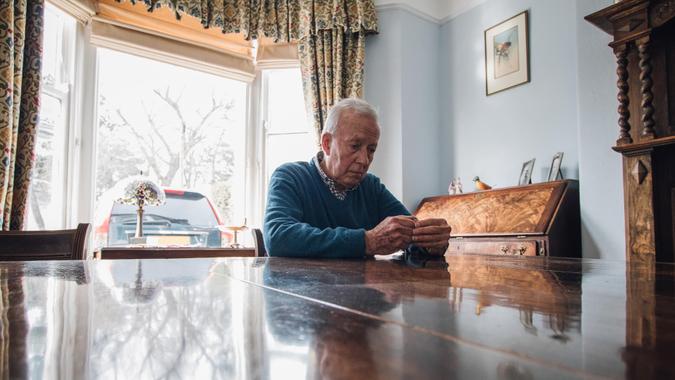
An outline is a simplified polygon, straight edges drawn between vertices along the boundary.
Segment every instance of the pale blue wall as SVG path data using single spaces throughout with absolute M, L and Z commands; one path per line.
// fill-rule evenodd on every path
M 401 108 L 402 66 L 401 60 L 402 10 L 388 10 L 378 13 L 379 30 L 381 34 L 369 36 L 367 40 L 365 71 L 364 98 L 378 108 L 381 128 L 381 137 L 370 172 L 380 177 L 382 181 L 397 198 L 401 199 L 403 190 L 402 167 L 402 112 Z
M 403 202 L 412 212 L 422 199 L 437 192 L 442 181 L 437 174 L 440 170 L 441 143 L 438 138 L 440 122 L 439 98 L 440 86 L 438 79 L 440 26 L 435 23 L 421 19 L 404 11 L 402 20 L 404 29 L 402 43 L 404 47 L 402 57 L 403 70 L 402 81 L 402 102 L 403 116 L 402 120 L 403 144 Z
M 470 181 L 477 174 L 485 182 L 499 187 L 516 186 L 523 162 L 536 158 L 532 181 L 539 182 L 545 179 L 553 154 L 559 151 L 564 152 L 563 169 L 566 178 L 578 178 L 576 75 L 576 57 L 575 14 L 574 3 L 568 0 L 529 1 L 521 0 L 498 0 L 485 3 L 447 22 L 441 29 L 441 119 L 443 127 L 443 141 L 447 142 L 449 149 L 444 149 L 442 177 L 461 176 L 465 187 L 473 187 Z M 485 95 L 484 30 L 526 9 L 530 10 L 530 83 L 489 96 Z
M 612 0 L 577 0 L 576 20 L 577 24 L 578 72 L 578 104 L 579 148 L 582 226 L 584 256 L 625 260 L 625 250 L 622 169 L 621 155 L 610 149 L 618 136 L 615 63 L 613 54 L 607 45 L 611 40 L 610 36 L 584 20 L 584 16 L 610 5 Z
M 490 0 L 439 26 L 401 9 L 389 9 L 378 12 L 381 35 L 369 37 L 367 48 L 365 98 L 379 107 L 383 126 L 381 145 L 372 169 L 411 210 L 423 196 L 445 193 L 451 176 L 461 176 L 466 190 L 472 188 L 471 178 L 477 174 L 486 182 L 499 187 L 515 185 L 523 162 L 535 156 L 534 183 L 545 179 L 554 152 L 564 151 L 563 170 L 566 178 L 580 179 L 582 218 L 583 256 L 624 260 L 624 234 L 620 155 L 610 149 L 617 136 L 614 67 L 608 36 L 585 21 L 583 16 L 607 6 L 612 0 Z M 530 11 L 530 60 L 531 82 L 491 96 L 485 95 L 483 30 L 526 9 Z
M 423 197 L 437 193 L 439 186 L 440 157 L 439 128 L 439 98 L 438 63 L 439 25 L 400 9 L 389 9 L 378 13 L 380 34 L 368 37 L 364 97 L 379 109 L 382 129 L 380 143 L 370 172 L 379 176 L 388 188 L 412 211 Z
M 564 151 L 563 170 L 566 178 L 580 178 L 583 252 L 584 257 L 624 259 L 624 234 L 620 155 L 610 149 L 616 137 L 614 69 L 608 35 L 583 20 L 584 16 L 608 5 L 612 1 L 562 0 L 491 0 L 447 22 L 441 29 L 441 67 L 448 68 L 440 73 L 441 82 L 442 138 L 452 147 L 443 159 L 442 176 L 460 175 L 465 181 L 477 174 L 488 183 L 504 186 L 515 185 L 522 162 L 532 157 L 536 158 L 534 182 L 542 181 L 548 171 L 552 154 L 558 151 Z M 484 61 L 483 30 L 525 9 L 530 11 L 530 83 L 490 96 L 484 94 Z

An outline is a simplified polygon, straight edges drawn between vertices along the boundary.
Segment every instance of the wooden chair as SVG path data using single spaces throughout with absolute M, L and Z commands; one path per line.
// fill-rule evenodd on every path
M 256 257 L 268 257 L 265 247 L 262 232 L 261 230 L 256 228 L 252 228 L 251 231 L 253 235 L 254 245 L 255 249 Z
M 86 257 L 86 247 L 90 224 L 84 223 L 78 225 L 77 229 L 65 230 L 41 231 L 4 231 L 0 232 L 0 261 L 56 260 L 84 260 Z

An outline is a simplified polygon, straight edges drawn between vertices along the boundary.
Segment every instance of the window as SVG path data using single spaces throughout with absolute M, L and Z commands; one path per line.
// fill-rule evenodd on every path
M 302 88 L 301 75 L 299 68 L 283 69 L 266 70 L 263 75 L 263 84 L 265 95 L 265 115 L 264 119 L 265 151 L 265 177 L 267 181 L 276 168 L 285 162 L 302 161 L 308 161 L 318 150 L 315 131 L 311 127 L 307 119 Z
M 117 191 L 115 187 L 122 179 L 141 174 L 146 175 L 177 194 L 181 191 L 204 198 L 203 214 L 196 219 L 171 212 L 156 214 L 177 223 L 187 219 L 209 220 L 207 230 L 209 244 L 227 244 L 232 233 L 220 233 L 219 241 L 212 236 L 220 225 L 259 224 L 262 216 L 268 179 L 278 166 L 289 161 L 308 161 L 317 151 L 315 131 L 307 121 L 299 67 L 259 70 L 253 86 L 248 82 L 251 78 L 225 77 L 164 62 L 131 54 L 123 45 L 110 49 L 92 46 L 86 38 L 86 29 L 69 16 L 47 3 L 45 14 L 45 28 L 41 120 L 37 134 L 36 161 L 29 197 L 26 227 L 30 229 L 53 229 L 73 227 L 79 222 L 91 222 L 95 230 L 94 236 L 108 240 L 114 233 L 109 230 Z
M 45 8 L 44 34 L 40 120 L 37 130 L 34 168 L 28 198 L 26 229 L 59 229 L 65 226 L 66 191 L 67 161 L 67 143 L 73 71 L 73 56 L 76 20 L 48 3 Z
M 244 220 L 245 190 L 246 123 L 247 83 L 241 82 L 136 56 L 101 48 L 98 53 L 98 114 L 96 162 L 96 194 L 97 214 L 101 216 L 97 224 L 108 224 L 111 213 L 112 200 L 120 195 L 117 183 L 128 177 L 144 173 L 166 189 L 176 189 L 200 194 L 208 199 L 219 214 L 219 218 L 206 214 L 198 218 L 211 221 L 207 227 L 212 228 L 220 224 L 241 224 Z M 172 232 L 183 229 L 186 224 L 167 223 L 163 228 Z M 133 231 L 135 223 L 131 219 L 126 229 Z M 171 220 L 188 220 L 176 213 Z M 199 208 L 212 215 L 211 208 Z M 104 246 L 111 243 L 100 241 Z

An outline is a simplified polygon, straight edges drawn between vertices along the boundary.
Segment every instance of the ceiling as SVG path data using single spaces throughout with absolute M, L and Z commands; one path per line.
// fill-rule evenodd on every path
M 483 3 L 488 0 L 374 0 L 375 6 L 398 5 L 411 8 L 432 19 L 438 22 L 444 22 L 474 7 Z

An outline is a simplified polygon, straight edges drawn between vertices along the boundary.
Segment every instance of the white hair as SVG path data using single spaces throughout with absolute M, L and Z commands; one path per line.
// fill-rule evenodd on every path
M 379 127 L 379 124 L 377 110 L 370 104 L 362 99 L 354 98 L 346 98 L 337 102 L 329 111 L 326 120 L 324 124 L 323 133 L 335 134 L 338 127 L 338 122 L 341 116 L 344 111 L 350 111 L 360 115 L 372 118 Z

